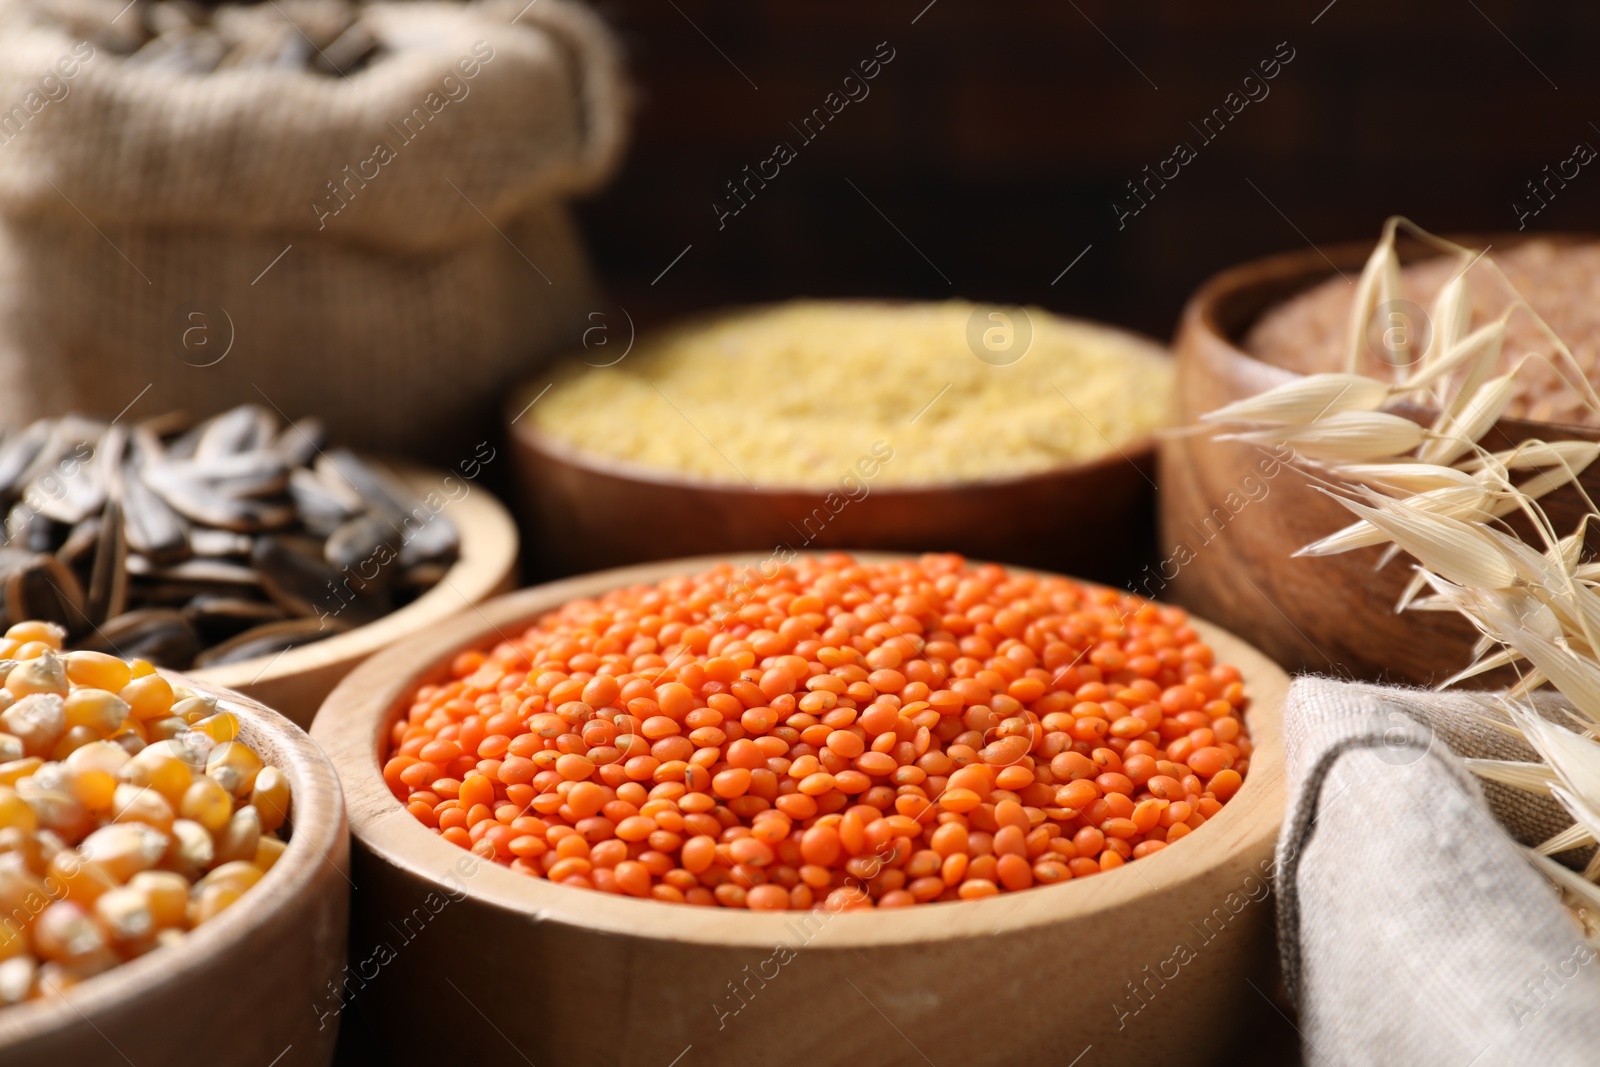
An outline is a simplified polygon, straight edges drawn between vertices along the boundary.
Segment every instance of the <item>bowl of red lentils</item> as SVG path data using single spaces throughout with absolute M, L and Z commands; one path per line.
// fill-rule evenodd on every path
M 682 1053 L 702 1062 L 1034 1063 L 1077 1055 L 1211 1054 L 1263 1004 L 1244 980 L 1270 981 L 1272 850 L 1283 804 L 1279 710 L 1288 679 L 1248 645 L 1178 609 L 1072 579 L 940 555 L 833 554 L 787 558 L 700 558 L 631 567 L 535 587 L 494 601 L 365 664 L 329 697 L 312 729 L 339 771 L 350 804 L 358 894 L 352 952 L 392 959 L 359 992 L 392 1054 L 509 1056 L 508 1044 L 533 1062 L 663 1065 Z M 392 1023 L 443 1004 L 464 1025 L 431 1035 Z
M 336 980 L 343 964 L 348 906 L 348 834 L 337 777 L 317 746 L 290 721 L 252 700 L 137 660 L 91 651 L 61 651 L 66 632 L 52 623 L 24 621 L 0 636 L 0 1017 L 0 1060 L 10 1067 L 201 1062 L 249 1067 L 270 1063 L 323 1067 L 332 1062 L 338 1016 L 318 1018 L 311 1010 L 316 991 Z

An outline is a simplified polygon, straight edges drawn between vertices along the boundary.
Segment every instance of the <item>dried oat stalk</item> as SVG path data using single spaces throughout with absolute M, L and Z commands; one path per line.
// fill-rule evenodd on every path
M 1396 610 L 1447 610 L 1465 616 L 1482 634 L 1473 662 L 1440 688 L 1504 666 L 1517 670 L 1518 684 L 1495 698 L 1502 716 L 1494 725 L 1525 739 L 1541 756 L 1540 764 L 1474 759 L 1467 766 L 1484 778 L 1554 798 L 1574 817 L 1572 827 L 1527 853 L 1558 886 L 1571 907 L 1590 918 L 1600 913 L 1600 859 L 1580 875 L 1548 857 L 1600 841 L 1600 563 L 1584 560 L 1583 535 L 1600 513 L 1577 479 L 1600 455 L 1600 445 L 1579 441 L 1524 441 L 1511 450 L 1491 452 L 1479 444 L 1515 395 L 1525 366 L 1547 363 L 1588 408 L 1600 413 L 1600 399 L 1567 348 L 1485 253 L 1439 238 L 1398 217 L 1389 220 L 1363 272 L 1352 305 L 1344 371 L 1304 377 L 1202 416 L 1226 438 L 1270 446 L 1287 445 L 1319 467 L 1323 490 L 1351 512 L 1355 522 L 1302 549 L 1299 555 L 1330 555 L 1370 546 L 1389 546 L 1384 563 L 1402 551 L 1413 560 L 1414 576 Z M 1440 292 L 1431 311 L 1431 339 L 1415 365 L 1395 368 L 1388 382 L 1357 373 L 1372 312 L 1401 293 L 1395 235 L 1403 229 L 1460 262 L 1460 272 Z M 1514 315 L 1530 316 L 1550 350 L 1523 357 L 1507 369 L 1500 365 L 1507 324 Z M 1555 531 L 1538 500 L 1568 484 L 1576 487 L 1588 510 L 1574 531 Z M 1526 696 L 1544 685 L 1559 691 L 1572 707 L 1565 723 L 1549 721 L 1533 711 Z M 1466 276 L 1472 271 L 1490 271 L 1504 293 L 1503 307 L 1475 309 Z M 1527 517 L 1537 534 L 1530 544 L 1504 523 L 1513 513 Z M 1434 412 L 1426 427 L 1396 413 L 1400 407 Z M 1472 331 L 1473 310 L 1483 310 L 1488 323 Z M 1590 938 L 1600 946 L 1600 925 L 1585 921 Z

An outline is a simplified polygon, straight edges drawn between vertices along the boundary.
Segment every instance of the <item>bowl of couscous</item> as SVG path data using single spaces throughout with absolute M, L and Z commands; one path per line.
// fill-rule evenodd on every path
M 1118 329 L 1030 310 L 953 301 L 935 304 L 829 301 L 796 301 L 720 312 L 640 337 L 623 358 L 602 350 L 578 354 L 514 391 L 506 407 L 521 505 L 536 559 L 554 574 L 709 552 L 766 551 L 781 559 L 806 550 L 848 547 L 909 551 L 936 549 L 1117 580 L 1147 545 L 1127 531 L 1150 528 L 1154 432 L 1168 424 L 1174 377 L 1165 348 Z

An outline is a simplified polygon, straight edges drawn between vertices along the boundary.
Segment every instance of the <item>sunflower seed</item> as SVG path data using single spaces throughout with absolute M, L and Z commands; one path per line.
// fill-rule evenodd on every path
M 349 627 L 333 619 L 298 618 L 265 624 L 248 630 L 201 653 L 195 660 L 196 667 L 208 667 L 239 662 L 277 653 L 317 641 Z
M 114 497 L 107 505 L 101 519 L 98 544 L 90 575 L 87 597 L 86 612 L 91 623 L 98 624 L 123 613 L 127 603 L 128 579 L 126 567 L 128 544 L 121 502 Z
M 162 666 L 184 667 L 190 664 L 201 646 L 198 635 L 181 612 L 165 609 L 141 609 L 124 613 L 94 629 L 74 647 L 109 653 L 124 658 L 142 658 Z
M 187 554 L 186 530 L 182 521 L 163 499 L 152 491 L 140 476 L 134 460 L 129 460 L 124 466 L 121 502 L 128 547 L 153 559 L 177 559 Z

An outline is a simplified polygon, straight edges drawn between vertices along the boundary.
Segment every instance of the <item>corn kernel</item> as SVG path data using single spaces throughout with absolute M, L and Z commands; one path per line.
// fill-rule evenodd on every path
M 130 785 L 148 787 L 171 805 L 179 803 L 193 778 L 192 770 L 184 761 L 169 754 L 169 750 L 153 745 L 143 750 L 119 771 L 119 778 Z M 172 744 L 164 741 L 161 745 Z
M 116 886 L 121 879 L 114 876 L 106 864 L 82 854 L 64 850 L 50 860 L 47 868 L 46 883 L 53 889 L 51 896 L 72 901 L 86 908 L 91 906 L 98 897 Z
M 76 861 L 84 866 L 97 865 L 118 882 L 125 882 L 139 872 L 153 868 L 163 860 L 170 848 L 166 835 L 143 823 L 127 822 L 106 825 L 89 834 L 80 845 Z
M 270 870 L 287 848 L 287 843 L 273 836 L 264 835 L 259 839 L 256 853 L 252 862 L 264 871 Z
M 36 620 L 28 620 L 14 624 L 6 630 L 5 636 L 7 640 L 16 642 L 20 645 L 32 642 L 40 642 L 56 650 L 60 649 L 67 635 L 65 629 L 54 623 Z M 13 657 L 16 650 L 12 650 Z
M 68 767 L 77 770 L 102 770 L 115 776 L 130 759 L 130 754 L 120 746 L 111 741 L 99 741 L 76 750 L 64 761 Z
M 155 925 L 162 929 L 183 925 L 186 920 L 191 887 L 183 876 L 175 872 L 151 870 L 134 875 L 128 882 L 129 887 L 143 894 Z
M 22 778 L 31 776 L 44 764 L 44 760 L 36 756 L 30 756 L 0 764 L 0 785 L 9 785 L 13 786 Z
M 146 824 L 163 833 L 170 831 L 174 818 L 173 807 L 163 795 L 152 787 L 123 783 L 116 787 L 113 802 L 113 820 L 120 823 L 134 822 Z
M 261 823 L 256 809 L 247 805 L 235 812 L 226 825 L 215 837 L 215 862 L 219 865 L 237 860 L 248 860 L 254 858 L 261 834 Z
M 0 944 L 0 958 L 5 961 L 0 963 L 0 1006 L 19 1003 L 29 995 L 37 974 L 37 965 L 31 957 L 18 955 L 6 959 L 4 946 Z M 5 933 L 0 930 L 0 940 L 4 939 Z
M 172 844 L 167 856 L 169 864 L 191 878 L 198 878 L 202 872 L 213 864 L 216 848 L 212 835 L 201 825 L 191 820 L 178 819 L 173 823 Z
M 152 720 L 145 724 L 146 735 L 152 743 L 171 739 L 188 730 L 190 725 L 182 718 L 176 715 Z
M 290 795 L 290 788 L 287 776 L 276 767 L 266 766 L 258 773 L 250 797 L 250 804 L 258 811 L 262 831 L 269 834 L 281 827 L 287 818 Z
M 59 738 L 49 753 L 50 759 L 57 761 L 65 760 L 71 753 L 86 745 L 100 741 L 105 734 L 86 726 L 72 726 Z
M 194 724 L 194 729 L 209 736 L 219 744 L 233 741 L 237 738 L 239 730 L 237 718 L 230 713 L 223 711 L 202 719 Z
M 31 835 L 37 828 L 38 820 L 33 808 L 13 789 L 7 786 L 0 786 L 0 829 L 17 828 Z
M 192 925 L 197 926 L 211 919 L 238 900 L 242 891 L 230 885 L 221 884 L 208 887 L 192 899 L 189 908 L 189 920 Z
M 70 772 L 69 787 L 70 793 L 92 813 L 101 813 L 111 808 L 118 783 L 114 775 L 104 770 L 92 769 L 74 769 Z
M 61 656 L 69 680 L 75 685 L 116 693 L 129 684 L 132 679 L 132 672 L 128 665 L 117 657 L 93 651 L 73 651 Z
M 155 675 L 156 671 L 154 664 L 142 659 L 135 659 L 128 662 L 134 679 Z
M 67 726 L 63 699 L 57 694 L 40 692 L 25 696 L 0 713 L 0 728 L 21 740 L 26 753 L 31 756 L 47 756 L 57 740 L 65 733 Z
M 145 894 L 130 886 L 122 886 L 110 890 L 100 896 L 94 903 L 94 915 L 104 930 L 113 940 L 121 942 L 135 942 L 149 937 L 155 933 L 156 924 Z
M 85 909 L 69 901 L 51 903 L 43 909 L 34 923 L 32 932 L 35 952 L 41 959 L 67 963 L 91 959 L 103 952 L 106 947 L 104 935 Z
M 97 688 L 76 688 L 66 696 L 64 706 L 66 720 L 69 727 L 82 725 L 93 728 L 97 733 L 97 739 L 115 731 L 130 714 L 130 705 L 113 691 Z
M 21 739 L 9 733 L 0 732 L 0 764 L 22 758 L 26 753 Z
M 229 821 L 233 813 L 233 798 L 216 780 L 203 776 L 194 779 L 184 794 L 179 807 L 179 815 L 199 823 L 212 832 L 220 831 Z
M 64 695 L 68 692 L 69 682 L 62 660 L 48 648 L 36 657 L 20 662 L 8 672 L 4 687 L 16 697 L 21 698 L 28 695 L 42 693 Z
M 227 886 L 237 889 L 240 893 L 259 882 L 264 872 L 250 861 L 230 861 L 217 867 L 198 882 L 194 888 L 194 894 L 201 894 L 208 888 L 214 886 Z
M 215 779 L 235 797 L 246 797 L 253 787 L 256 777 L 263 767 L 262 759 L 251 749 L 238 741 L 230 741 L 217 746 L 212 752 L 206 766 L 205 773 Z
M 130 705 L 132 717 L 142 722 L 170 715 L 173 702 L 172 688 L 165 678 L 153 673 L 141 675 L 135 670 L 135 677 L 129 684 L 121 689 L 118 695 Z

